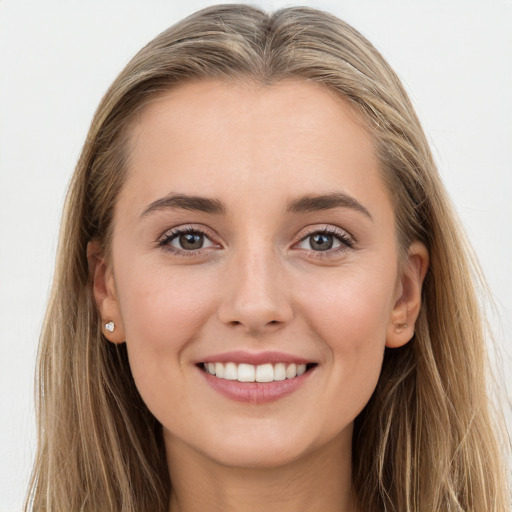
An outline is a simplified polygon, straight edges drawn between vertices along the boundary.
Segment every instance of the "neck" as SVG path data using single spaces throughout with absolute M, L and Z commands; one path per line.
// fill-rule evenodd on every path
M 169 512 L 194 512 L 205 510 L 212 512 L 255 512 L 263 510 L 267 512 L 309 512 L 313 510 L 321 510 L 325 512 L 353 512 L 357 511 L 351 480 L 351 459 L 350 444 L 343 438 L 334 440 L 320 449 L 281 466 L 268 468 L 238 467 L 225 466 L 205 457 L 179 441 L 166 439 L 167 452 L 172 483 L 172 491 Z

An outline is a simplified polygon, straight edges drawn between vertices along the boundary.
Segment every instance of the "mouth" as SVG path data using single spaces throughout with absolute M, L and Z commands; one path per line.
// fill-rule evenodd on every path
M 204 372 L 219 379 L 233 381 L 237 381 L 243 383 L 269 383 L 295 379 L 310 371 L 317 366 L 317 363 L 305 363 L 301 364 L 280 362 L 272 363 L 270 362 L 256 365 L 245 363 L 228 362 L 202 362 L 197 365 Z
M 294 393 L 307 386 L 317 372 L 319 364 L 299 356 L 276 351 L 253 352 L 240 350 L 210 355 L 197 361 L 196 367 L 203 377 L 203 381 L 212 389 L 230 400 L 252 404 L 264 404 L 276 401 Z

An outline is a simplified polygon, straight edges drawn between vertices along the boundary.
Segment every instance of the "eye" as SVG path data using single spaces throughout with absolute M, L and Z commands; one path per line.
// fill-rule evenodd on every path
M 320 233 L 316 233 L 307 237 L 302 243 L 311 246 L 308 248 L 317 251 L 324 251 L 332 249 L 336 242 L 337 242 L 335 238 L 332 234 Z
M 341 230 L 331 227 L 327 227 L 323 229 L 316 229 L 305 236 L 296 246 L 300 249 L 316 252 L 337 253 L 350 249 L 354 245 L 354 241 L 348 234 Z
M 169 231 L 164 234 L 159 241 L 158 245 L 165 248 L 170 251 L 179 254 L 188 253 L 189 255 L 202 249 L 213 247 L 217 247 L 217 245 L 212 242 L 206 233 L 196 228 L 187 227 L 189 228 L 176 228 Z
M 174 236 L 169 242 L 170 245 L 181 249 L 190 250 L 197 250 L 203 248 L 206 238 L 202 233 L 188 232 Z

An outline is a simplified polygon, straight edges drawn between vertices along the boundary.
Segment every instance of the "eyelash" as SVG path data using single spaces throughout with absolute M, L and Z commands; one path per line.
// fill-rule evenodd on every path
M 309 228 L 306 233 L 294 246 L 299 244 L 316 234 L 333 236 L 335 238 L 342 244 L 336 248 L 323 251 L 317 251 L 309 250 L 309 251 L 313 258 L 324 259 L 335 257 L 354 247 L 355 243 L 354 239 L 341 229 L 330 226 L 326 226 L 322 228 Z
M 310 237 L 316 234 L 333 236 L 342 244 L 337 248 L 324 251 L 307 250 L 314 257 L 320 259 L 324 259 L 336 256 L 354 247 L 355 243 L 354 239 L 342 230 L 328 226 L 321 228 L 311 228 L 294 246 L 298 245 L 306 240 Z M 208 239 L 212 238 L 210 234 L 205 230 L 201 228 L 189 226 L 184 228 L 175 228 L 168 231 L 159 239 L 157 245 L 177 256 L 197 256 L 204 248 L 193 250 L 186 250 L 177 248 L 170 245 L 171 242 L 181 235 L 190 234 L 201 235 Z M 216 243 L 212 242 L 213 246 Z
M 186 250 L 177 248 L 170 245 L 172 241 L 181 235 L 188 234 L 199 234 L 209 239 L 213 237 L 205 230 L 200 228 L 190 226 L 183 228 L 175 228 L 168 231 L 159 239 L 158 246 L 178 256 L 197 256 L 199 252 L 205 248 L 194 250 Z

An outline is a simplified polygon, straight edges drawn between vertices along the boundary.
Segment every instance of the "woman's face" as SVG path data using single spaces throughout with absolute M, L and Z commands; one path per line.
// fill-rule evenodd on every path
M 379 377 L 385 344 L 395 347 L 407 342 L 413 331 L 396 325 L 410 321 L 411 276 L 421 273 L 421 260 L 414 271 L 404 272 L 398 264 L 393 208 L 380 177 L 372 139 L 355 112 L 335 94 L 305 82 L 284 82 L 271 86 L 230 84 L 204 81 L 180 86 L 148 103 L 130 129 L 128 176 L 115 208 L 111 258 L 97 267 L 95 290 L 102 317 L 116 322 L 116 331 L 106 334 L 113 342 L 126 342 L 133 376 L 143 400 L 162 425 L 168 451 L 177 446 L 223 464 L 252 467 L 271 466 L 287 463 L 329 446 L 349 449 L 353 420 L 369 400 Z

